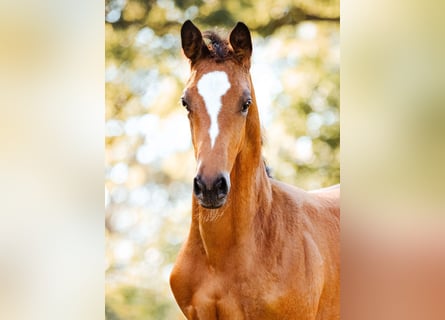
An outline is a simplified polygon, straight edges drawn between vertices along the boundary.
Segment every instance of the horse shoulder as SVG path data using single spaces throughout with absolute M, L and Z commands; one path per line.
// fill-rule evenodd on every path
M 339 186 L 315 192 L 308 192 L 299 188 L 277 181 L 272 181 L 274 210 L 279 211 L 287 230 L 291 234 L 288 238 L 288 247 L 292 247 L 290 240 L 297 246 L 295 256 L 302 258 L 303 263 L 299 265 L 297 271 L 300 283 L 306 285 L 305 289 L 309 304 L 313 305 L 318 314 L 329 314 L 336 319 L 338 311 L 335 306 L 339 295 L 339 196 Z
M 181 248 L 170 276 L 170 285 L 175 298 L 183 312 L 187 315 L 191 314 L 190 306 L 192 306 L 197 288 L 201 287 L 204 276 L 208 273 L 208 267 L 203 263 L 202 254 L 199 249 L 194 240 L 189 236 L 189 237 Z M 189 319 L 193 319 L 195 318 L 190 316 Z
M 291 234 L 290 241 L 300 240 L 298 244 L 304 246 L 314 253 L 314 257 L 324 254 L 324 250 L 329 250 L 329 248 L 325 248 L 327 242 L 331 244 L 339 234 L 339 200 L 337 188 L 317 194 L 311 193 L 299 188 L 277 181 L 272 181 L 273 199 L 273 210 L 279 214 L 275 214 L 276 218 L 282 220 L 281 225 L 282 229 L 286 228 L 286 232 Z
M 319 240 L 326 236 L 330 240 L 330 235 L 334 234 L 335 236 L 339 236 L 340 218 L 340 190 L 339 186 L 335 186 L 310 192 L 304 190 L 282 182 L 271 180 L 273 200 L 272 210 L 280 213 L 275 215 L 278 218 L 284 220 L 286 227 L 291 228 L 290 232 L 300 236 L 302 239 L 303 232 L 307 232 Z

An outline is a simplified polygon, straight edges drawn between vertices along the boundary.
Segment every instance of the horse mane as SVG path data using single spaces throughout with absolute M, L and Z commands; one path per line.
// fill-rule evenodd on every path
M 272 173 L 272 169 L 271 167 L 267 165 L 267 163 L 265 159 L 263 159 L 263 160 L 265 167 L 266 173 L 268 178 L 273 178 Z
M 204 40 L 210 53 L 210 57 L 214 59 L 217 62 L 222 62 L 229 59 L 233 58 L 233 51 L 230 47 L 228 40 L 223 38 L 220 34 L 215 31 L 204 31 L 203 36 Z

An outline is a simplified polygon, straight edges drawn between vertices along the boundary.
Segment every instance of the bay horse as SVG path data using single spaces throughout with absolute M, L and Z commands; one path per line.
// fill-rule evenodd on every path
M 201 320 L 274 319 L 340 319 L 339 232 L 339 186 L 309 192 L 269 178 L 261 154 L 262 138 L 257 104 L 250 74 L 252 47 L 250 30 L 239 21 L 226 40 L 213 32 L 202 33 L 189 19 L 181 27 L 182 48 L 191 65 L 191 74 L 182 97 L 182 103 L 188 112 L 197 170 L 193 183 L 192 216 L 190 232 L 178 256 L 170 277 L 170 283 L 174 297 L 187 319 Z

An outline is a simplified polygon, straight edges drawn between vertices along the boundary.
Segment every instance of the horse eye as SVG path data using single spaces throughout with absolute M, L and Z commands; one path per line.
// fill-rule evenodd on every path
M 242 113 L 246 113 L 248 109 L 252 102 L 252 101 L 253 100 L 249 99 L 243 104 L 242 109 Z
M 187 111 L 190 111 L 187 103 L 184 98 L 181 98 L 181 102 L 182 106 L 186 108 Z

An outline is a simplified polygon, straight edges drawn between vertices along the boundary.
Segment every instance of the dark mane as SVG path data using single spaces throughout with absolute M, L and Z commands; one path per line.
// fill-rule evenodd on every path
M 221 62 L 233 57 L 233 53 L 229 46 L 228 40 L 222 38 L 217 32 L 213 31 L 204 31 L 203 36 L 204 40 L 210 52 L 210 57 L 214 58 L 217 62 Z

